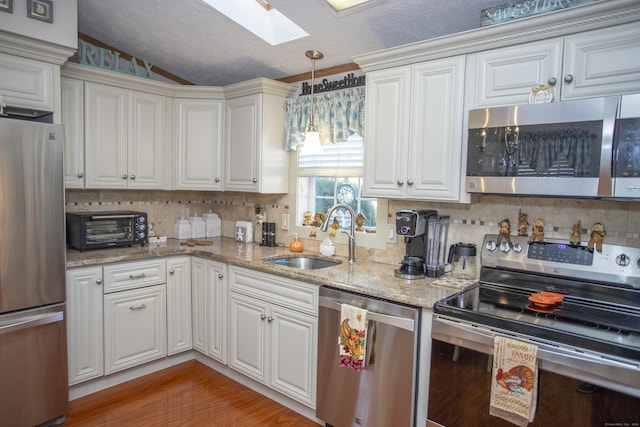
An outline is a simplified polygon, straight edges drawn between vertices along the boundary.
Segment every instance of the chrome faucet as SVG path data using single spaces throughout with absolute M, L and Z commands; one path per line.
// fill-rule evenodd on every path
M 326 232 L 328 228 L 330 219 L 333 212 L 338 209 L 342 208 L 347 210 L 351 217 L 350 229 L 350 233 L 344 230 L 340 230 L 344 233 L 348 235 L 349 263 L 355 263 L 355 228 L 356 218 L 354 210 L 349 206 L 345 204 L 336 204 L 328 210 L 325 222 L 320 226 L 321 231 Z

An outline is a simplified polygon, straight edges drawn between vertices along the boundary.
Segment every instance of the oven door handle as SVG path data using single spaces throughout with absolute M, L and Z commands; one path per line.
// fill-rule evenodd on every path
M 122 214 L 120 215 L 104 215 L 92 216 L 91 218 L 92 220 L 111 219 L 133 218 L 137 215 L 133 214 Z
M 586 353 L 577 353 L 561 347 L 551 346 L 535 339 L 531 340 L 524 338 L 520 338 L 506 331 L 498 331 L 488 327 L 476 324 L 472 325 L 439 317 L 434 317 L 432 325 L 432 338 L 441 341 L 487 354 L 492 355 L 495 336 L 500 335 L 528 341 L 538 346 L 538 359 L 544 362 L 561 364 L 569 366 L 588 363 L 636 370 L 640 370 L 640 364 L 632 361 L 621 360 L 610 357 L 597 356 Z

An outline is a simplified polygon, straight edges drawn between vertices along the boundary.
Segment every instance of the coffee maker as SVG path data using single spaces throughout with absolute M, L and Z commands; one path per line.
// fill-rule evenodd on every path
M 405 255 L 401 263 L 400 268 L 393 271 L 396 277 L 407 279 L 415 279 L 424 278 L 427 273 L 427 234 L 429 222 L 439 217 L 436 210 L 426 210 L 412 209 L 410 210 L 401 210 L 396 213 L 396 233 L 404 237 L 404 241 L 406 246 Z

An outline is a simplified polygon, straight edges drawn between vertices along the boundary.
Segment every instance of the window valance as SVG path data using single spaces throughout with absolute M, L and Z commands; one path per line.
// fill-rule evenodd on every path
M 364 112 L 365 88 L 363 86 L 354 88 L 314 94 L 314 124 L 319 134 L 321 143 L 346 141 L 350 134 L 355 132 L 364 137 Z M 299 96 L 294 98 L 288 98 L 286 102 L 286 120 L 285 129 L 286 133 L 285 150 L 295 150 L 297 145 L 304 141 L 304 136 L 311 119 L 311 96 Z

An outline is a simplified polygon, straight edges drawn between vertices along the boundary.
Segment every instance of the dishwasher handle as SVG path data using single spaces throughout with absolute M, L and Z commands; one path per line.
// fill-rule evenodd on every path
M 367 319 L 373 321 L 407 330 L 414 333 L 415 327 L 415 323 L 414 319 L 403 317 L 394 316 L 368 311 L 367 314 Z M 337 301 L 327 298 L 320 297 L 319 306 L 337 311 L 341 311 L 341 303 Z

